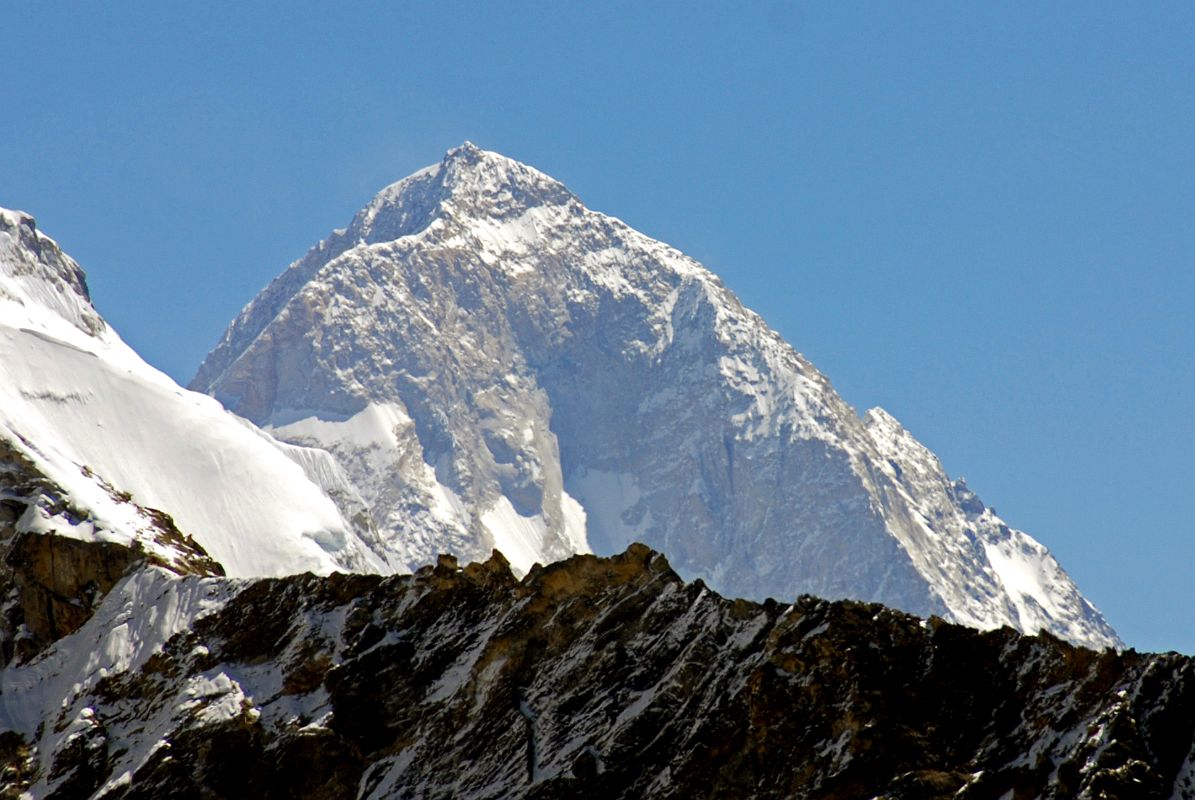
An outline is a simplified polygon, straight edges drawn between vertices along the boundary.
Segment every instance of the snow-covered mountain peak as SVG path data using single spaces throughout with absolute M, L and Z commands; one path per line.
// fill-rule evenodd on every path
M 941 463 L 935 454 L 911 434 L 899 421 L 883 408 L 877 406 L 870 409 L 863 415 L 863 423 L 880 453 L 885 458 L 924 462 L 927 466 L 938 471 L 942 471 Z
M 436 220 L 454 220 L 458 222 L 468 218 L 501 219 L 517 218 L 533 208 L 566 204 L 575 199 L 562 184 L 533 168 L 494 152 L 482 150 L 469 141 L 447 152 L 441 162 L 424 168 L 384 188 L 354 219 L 343 235 L 348 244 L 389 242 L 421 232 Z
M 662 549 L 681 572 L 732 595 L 790 597 L 799 592 L 876 600 L 920 614 L 938 614 L 983 627 L 1048 628 L 1069 638 L 1103 646 L 1116 637 L 1040 545 L 1014 537 L 992 513 L 974 521 L 935 456 L 885 412 L 876 409 L 862 420 L 815 368 L 696 261 L 614 218 L 587 208 L 560 183 L 529 166 L 468 144 L 379 193 L 355 218 L 278 276 L 232 323 L 191 384 L 287 441 L 329 449 L 352 477 L 389 543 L 392 564 L 414 567 L 448 550 L 468 561 L 499 547 L 519 569 L 589 547 L 609 554 L 639 540 Z
M 25 212 L 0 208 L 0 316 L 9 324 L 64 338 L 74 344 L 105 333 L 108 328 L 92 306 L 83 271 L 75 261 L 64 254 L 55 241 L 38 230 L 35 219 Z
M 10 209 L 0 207 L 0 225 L 7 229 L 20 225 L 26 226 L 32 230 L 36 230 L 36 220 L 32 215 L 20 210 Z
M 130 349 L 91 305 L 82 269 L 23 212 L 0 211 L 0 494 L 27 506 L 15 530 L 88 541 L 137 542 L 151 551 L 157 546 L 153 537 L 178 527 L 179 536 L 190 535 L 232 575 L 263 575 L 295 572 L 385 568 L 365 540 L 369 528 L 345 517 L 325 491 L 337 490 L 339 474 L 329 455 L 281 444 L 224 410 L 210 398 L 184 390 Z M 12 470 L 5 467 L 3 452 L 20 461 L 30 489 L 13 494 Z M 162 512 L 173 519 L 168 526 L 154 523 Z
M 534 205 L 566 202 L 575 198 L 559 181 L 528 165 L 498 153 L 482 149 L 467 141 L 462 145 L 447 152 L 441 164 L 445 177 L 445 183 L 454 195 L 460 197 L 470 193 L 507 202 L 515 201 L 525 208 Z

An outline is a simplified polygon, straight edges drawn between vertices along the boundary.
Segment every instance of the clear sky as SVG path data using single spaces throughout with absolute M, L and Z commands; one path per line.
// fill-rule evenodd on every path
M 822 370 L 856 408 L 884 405 L 1007 519 L 1047 544 L 1127 641 L 1140 649 L 1195 650 L 1195 6 L 1189 3 L 845 3 L 533 3 L 189 4 L 4 3 L 0 47 L 0 205 L 27 210 L 87 268 L 96 306 L 143 356 L 185 384 L 232 317 L 267 281 L 390 182 L 432 161 L 465 139 L 525 161 L 562 180 L 587 203 L 699 258 Z

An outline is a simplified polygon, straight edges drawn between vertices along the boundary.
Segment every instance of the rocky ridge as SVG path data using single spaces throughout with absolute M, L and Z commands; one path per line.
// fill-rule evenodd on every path
M 383 190 L 371 203 L 272 282 L 234 321 L 191 383 L 281 439 L 331 452 L 369 509 L 390 568 L 412 570 L 444 550 L 477 560 L 497 546 L 519 571 L 578 552 L 615 553 L 637 539 L 666 552 L 681 574 L 735 596 L 858 598 L 989 629 L 1006 624 L 1027 632 L 1043 630 L 1100 648 L 1120 641 L 1041 543 L 1009 527 L 964 484 L 949 479 L 937 458 L 880 408 L 860 418 L 818 371 L 696 261 L 606 215 L 588 209 L 559 182 L 525 165 L 466 143 L 435 164 Z
M 305 575 L 251 581 L 173 576 L 154 568 L 137 570 L 116 584 L 91 620 L 38 657 L 0 672 L 4 736 L 0 753 L 6 792 L 53 798 L 228 797 L 773 797 L 802 798 L 1195 797 L 1195 662 L 1183 656 L 1085 650 L 1046 635 L 1027 637 L 1008 629 L 982 632 L 869 604 L 800 598 L 793 605 L 724 599 L 698 582 L 684 584 L 660 554 L 637 544 L 615 557 L 576 556 L 516 578 L 501 555 L 461 568 L 451 556 L 407 576 Z

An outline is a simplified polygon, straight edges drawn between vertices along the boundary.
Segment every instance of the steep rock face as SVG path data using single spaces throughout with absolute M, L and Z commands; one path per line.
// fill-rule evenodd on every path
M 48 488 L 47 500 L 24 505 L 19 531 L 142 548 L 170 564 L 189 535 L 233 575 L 264 575 L 340 569 L 385 569 L 374 550 L 372 525 L 338 466 L 327 453 L 280 444 L 202 395 L 188 392 L 140 359 L 91 307 L 82 270 L 26 214 L 0 209 L 0 454 L 19 454 L 20 467 L 10 458 L 0 463 L 0 502 L 29 494 L 15 484 L 33 475 Z
M 579 556 L 531 572 L 518 582 L 501 556 L 460 569 L 450 556 L 409 576 L 298 576 L 249 582 L 175 577 L 151 568 L 119 582 L 91 621 L 36 661 L 0 672 L 2 724 L 19 735 L 0 750 L 21 788 L 45 797 L 360 797 L 364 798 L 735 797 L 832 798 L 1195 797 L 1195 664 L 1187 657 L 1083 650 L 1046 635 L 1028 638 L 1007 629 L 984 633 L 932 619 L 928 622 L 875 605 L 801 598 L 794 606 L 723 599 L 699 583 L 683 584 L 661 555 L 637 544 L 614 558 Z
M 1008 527 L 964 487 L 955 488 L 933 456 L 879 409 L 862 421 L 820 373 L 695 261 L 612 218 L 589 210 L 561 184 L 529 167 L 466 144 L 433 166 L 385 189 L 356 217 L 280 275 L 234 321 L 191 384 L 286 440 L 332 451 L 372 512 L 392 567 L 411 569 L 443 550 L 478 559 L 497 545 L 519 570 L 575 552 L 612 553 L 639 539 L 666 552 L 681 573 L 735 595 L 791 597 L 800 592 L 879 601 L 923 615 L 936 613 L 970 625 L 1050 631 L 1097 647 L 1118 643 L 1115 634 L 1042 546 Z

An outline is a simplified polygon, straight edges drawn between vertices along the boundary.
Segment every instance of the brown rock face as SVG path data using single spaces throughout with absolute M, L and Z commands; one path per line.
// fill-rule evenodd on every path
M 15 537 L 4 563 L 12 572 L 12 582 L 18 597 L 27 635 L 20 639 L 15 655 L 21 658 L 28 657 L 50 643 L 77 630 L 91 615 L 95 606 L 131 565 L 145 561 L 138 553 L 120 545 L 98 542 L 87 542 L 50 535 L 21 534 Z
M 611 559 L 582 555 L 515 579 L 501 555 L 461 568 L 448 556 L 410 576 L 303 576 L 229 585 L 225 603 L 169 640 L 141 669 L 107 676 L 45 726 L 88 736 L 45 734 L 38 744 L 43 762 L 55 765 L 50 796 L 84 796 L 126 771 L 132 780 L 111 788 L 105 797 L 238 797 L 535 798 L 742 797 L 809 798 L 1194 797 L 1189 780 L 1195 724 L 1195 664 L 1186 656 L 1086 651 L 1050 637 L 1024 637 L 1008 629 L 983 633 L 866 604 L 800 598 L 794 606 L 723 599 L 698 583 L 684 584 L 658 553 L 638 545 Z M 179 597 L 195 593 L 196 578 L 173 581 Z
M 20 521 L 29 509 L 40 506 L 69 520 L 83 521 L 87 517 L 62 499 L 63 493 L 11 444 L 0 439 L 0 595 L 7 601 L 0 617 L 0 664 L 30 657 L 63 636 L 73 632 L 86 622 L 111 587 L 134 566 L 148 563 L 166 568 L 178 574 L 223 575 L 223 568 L 211 559 L 193 539 L 178 530 L 170 516 L 154 509 L 139 508 L 156 542 L 167 546 L 174 557 L 169 560 L 144 552 L 135 540 L 131 546 L 105 541 L 91 541 L 50 533 L 34 533 L 20 529 Z M 115 497 L 131 504 L 131 499 L 108 487 Z

